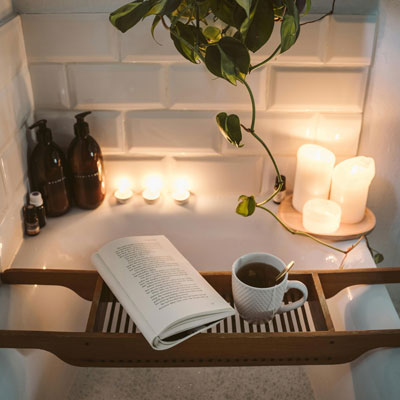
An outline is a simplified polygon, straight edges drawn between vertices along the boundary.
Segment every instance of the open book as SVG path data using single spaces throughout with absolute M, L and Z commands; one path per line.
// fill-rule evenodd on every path
M 165 236 L 137 236 L 118 239 L 105 245 L 97 252 L 92 255 L 92 261 L 105 282 L 152 347 L 157 350 L 167 349 L 198 333 L 211 327 L 225 318 L 234 314 L 234 310 L 179 252 Z

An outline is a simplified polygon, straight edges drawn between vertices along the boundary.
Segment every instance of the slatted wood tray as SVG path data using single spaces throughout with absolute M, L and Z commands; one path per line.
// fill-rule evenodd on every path
M 269 324 L 249 324 L 237 315 L 225 320 L 215 327 L 167 350 L 155 352 L 147 343 L 125 311 L 96 271 L 71 270 L 9 269 L 0 275 L 3 284 L 36 284 L 65 286 L 92 303 L 85 332 L 26 331 L 0 330 L 0 348 L 35 348 L 51 352 L 67 363 L 78 366 L 117 367 L 206 366 L 337 364 L 352 361 L 365 352 L 378 347 L 400 347 L 400 330 L 336 331 L 332 322 L 326 300 L 348 286 L 359 284 L 400 283 L 400 268 L 305 271 L 290 272 L 290 278 L 302 281 L 309 290 L 308 300 L 304 306 L 294 311 L 276 316 Z M 201 272 L 205 279 L 233 306 L 230 272 Z M 290 290 L 285 298 L 286 303 L 296 300 L 298 293 Z

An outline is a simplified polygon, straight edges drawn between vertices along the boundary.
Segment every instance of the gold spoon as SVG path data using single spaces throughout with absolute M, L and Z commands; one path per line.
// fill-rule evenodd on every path
M 294 263 L 294 261 L 292 261 L 284 268 L 285 269 L 281 271 L 276 278 L 276 282 L 280 280 L 278 279 L 281 279 L 285 274 L 286 273 L 293 267 Z

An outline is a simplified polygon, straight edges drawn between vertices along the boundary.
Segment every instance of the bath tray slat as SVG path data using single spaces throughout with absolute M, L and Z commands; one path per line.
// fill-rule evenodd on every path
M 290 278 L 302 281 L 308 287 L 309 297 L 304 306 L 294 311 L 276 316 L 270 323 L 258 324 L 249 324 L 237 314 L 223 321 L 215 327 L 165 351 L 152 350 L 133 322 L 96 271 L 9 269 L 2 273 L 0 277 L 3 284 L 37 284 L 66 286 L 91 303 L 86 332 L 21 331 L 11 330 L 0 330 L 0 348 L 35 348 L 49 351 L 68 363 L 78 366 L 116 367 L 195 366 L 336 364 L 352 361 L 367 351 L 380 347 L 400 347 L 400 330 L 335 331 L 326 300 L 348 286 L 359 284 L 400 283 L 400 268 L 371 269 L 296 271 L 290 273 Z M 202 272 L 203 277 L 233 306 L 230 272 Z M 285 303 L 296 301 L 299 295 L 298 291 L 289 291 L 285 297 Z

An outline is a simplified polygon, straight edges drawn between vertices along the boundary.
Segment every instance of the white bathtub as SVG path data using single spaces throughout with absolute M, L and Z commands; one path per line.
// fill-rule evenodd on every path
M 295 260 L 297 269 L 337 268 L 343 255 L 316 244 L 307 238 L 295 237 L 285 231 L 267 214 L 260 211 L 246 219 L 235 214 L 236 196 L 209 197 L 205 196 L 193 197 L 187 206 L 179 206 L 166 198 L 153 205 L 148 205 L 138 196 L 125 205 L 116 205 L 110 196 L 98 210 L 88 212 L 75 210 L 60 218 L 49 220 L 48 225 L 38 236 L 24 241 L 12 264 L 13 268 L 44 268 L 91 269 L 90 255 L 106 242 L 122 236 L 164 234 L 198 270 L 229 270 L 233 261 L 242 254 L 255 251 L 271 252 L 286 261 Z M 400 349 L 381 349 L 364 355 L 352 363 L 334 366 L 305 366 L 316 399 L 400 399 Z M 0 317 L 1 329 L 84 330 L 89 304 L 67 289 L 63 288 L 24 286 L 11 288 L 4 285 L 0 289 Z M 6 349 L 0 351 L 0 398 L 6 400 L 61 399 L 68 391 L 77 369 L 65 364 L 52 355 L 43 351 Z M 328 301 L 336 329 L 363 329 L 400 328 L 400 321 L 384 286 L 377 285 L 368 287 L 352 287 L 344 290 Z M 347 258 L 345 268 L 363 267 L 375 268 L 365 244 L 361 243 Z M 351 242 L 341 242 L 340 247 L 347 248 Z

